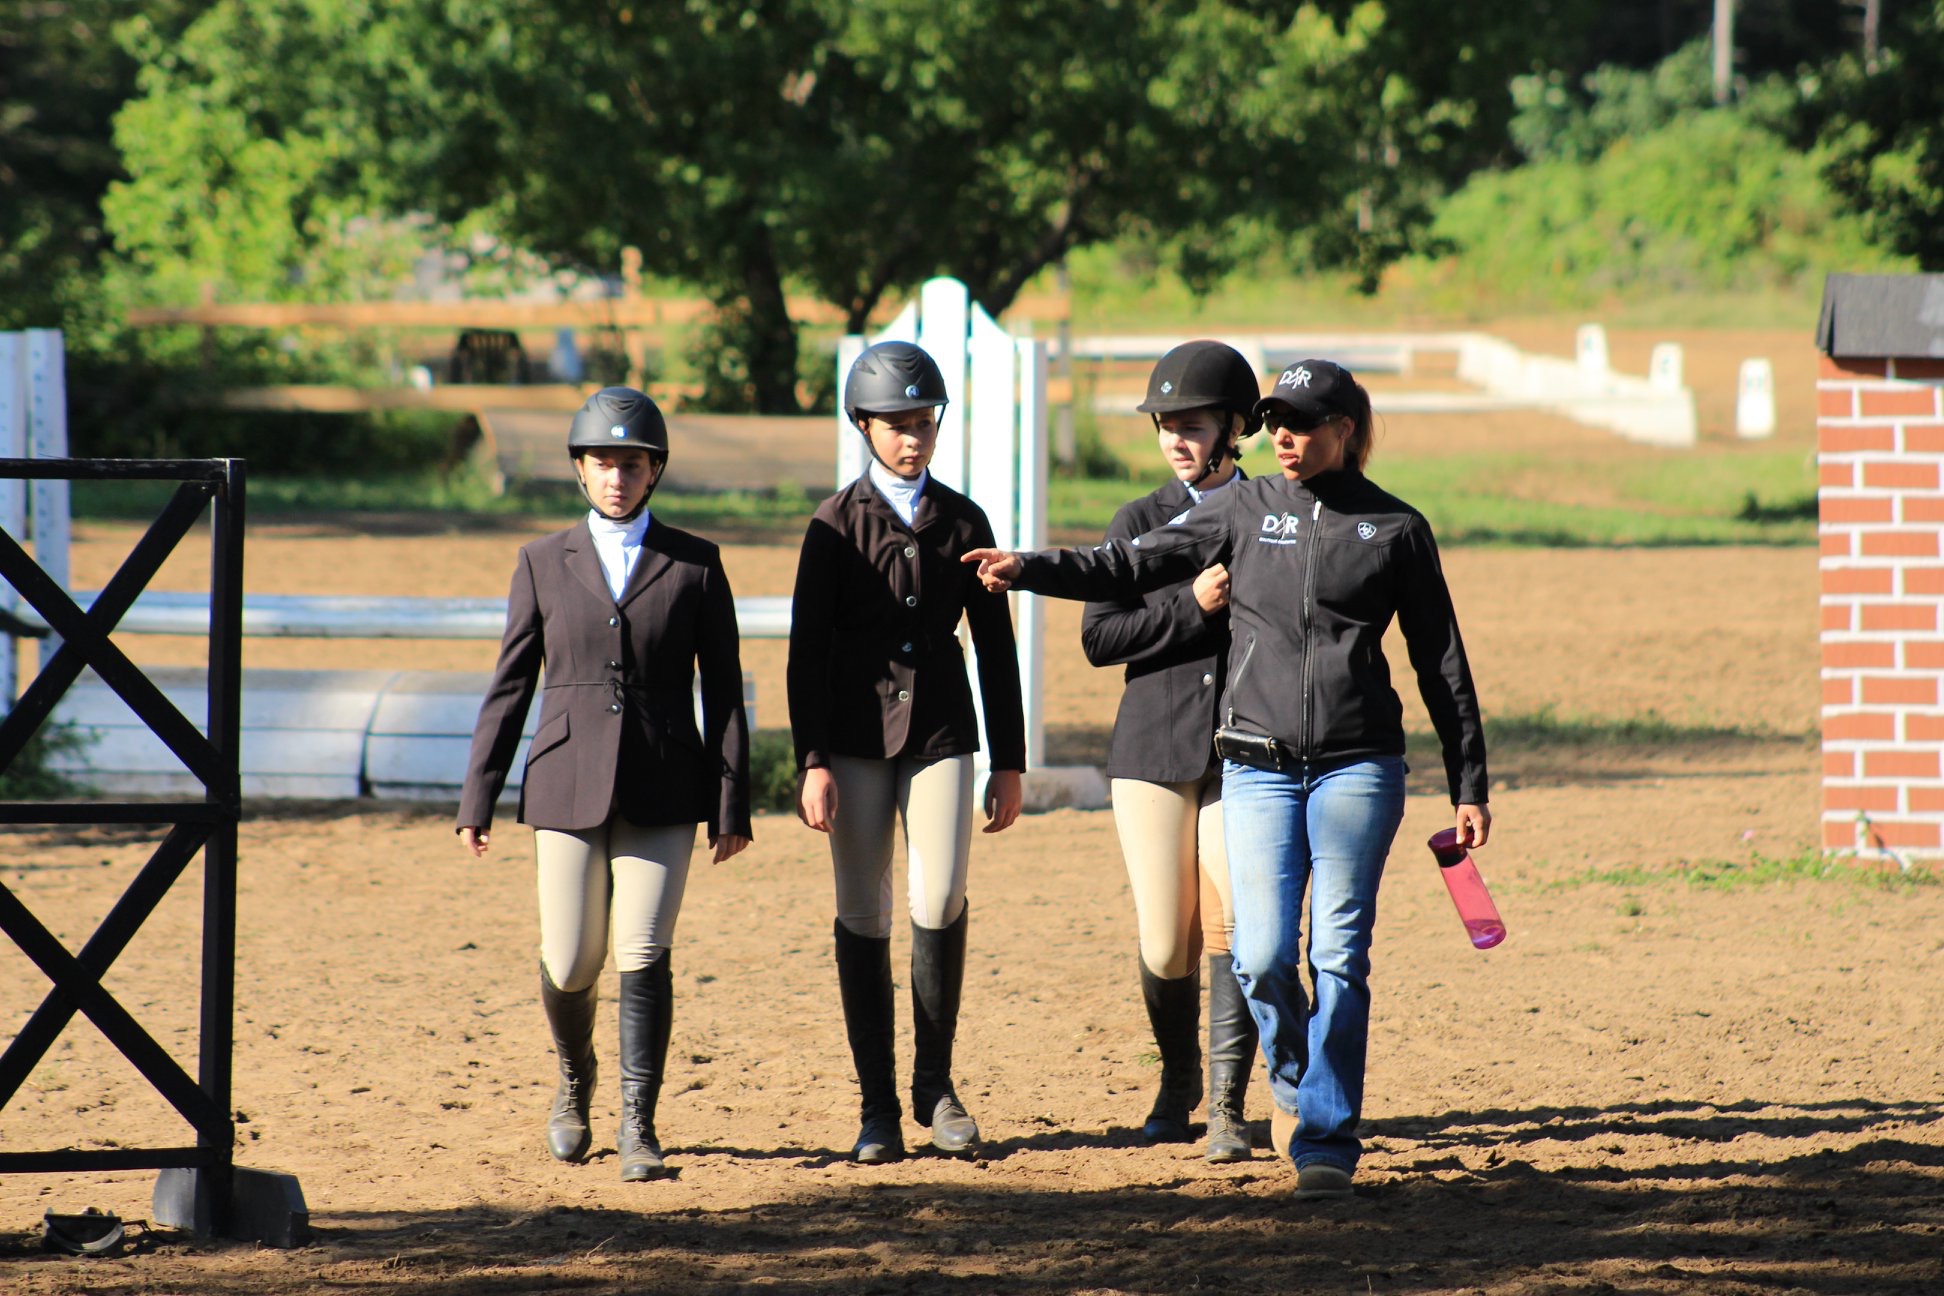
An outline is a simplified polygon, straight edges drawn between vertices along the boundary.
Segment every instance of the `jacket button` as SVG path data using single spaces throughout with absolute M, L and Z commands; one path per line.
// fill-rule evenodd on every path
M 918 598 L 914 595 L 907 595 L 904 600 L 906 607 L 915 607 L 918 603 Z
M 618 626 L 618 617 L 611 616 L 608 620 L 607 623 L 609 627 L 614 627 Z
M 916 548 L 910 545 L 904 547 L 903 553 L 906 558 L 912 558 L 916 556 L 917 552 Z
M 914 651 L 914 644 L 911 642 L 907 642 L 901 645 L 901 651 L 905 653 L 910 653 Z
M 1205 686 L 1213 684 L 1213 677 L 1212 673 L 1204 673 L 1201 679 L 1201 683 Z
M 607 709 L 612 713 L 617 714 L 621 712 L 622 708 L 619 703 L 611 703 Z
M 911 696 L 908 690 L 900 689 L 897 695 L 898 702 L 908 702 Z
M 608 669 L 618 671 L 622 669 L 620 661 L 615 660 L 610 660 L 607 664 Z

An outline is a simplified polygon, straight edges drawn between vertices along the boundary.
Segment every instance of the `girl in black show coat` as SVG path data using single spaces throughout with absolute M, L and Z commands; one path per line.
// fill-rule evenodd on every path
M 1221 771 L 1211 746 L 1229 646 L 1228 569 L 1218 562 L 1180 583 L 1087 605 L 1082 624 L 1082 646 L 1093 665 L 1126 664 L 1126 683 L 1109 751 L 1112 804 L 1137 914 L 1141 991 L 1162 1063 L 1160 1087 L 1142 1134 L 1151 1142 L 1189 1141 L 1191 1114 L 1203 1095 L 1197 1025 L 1200 1007 L 1197 937 L 1207 954 L 1209 998 L 1207 1160 L 1226 1163 L 1251 1156 L 1243 1105 L 1256 1042 L 1255 1028 L 1230 963 L 1233 906 L 1222 830 Z M 1110 543 L 1184 521 L 1190 509 L 1243 480 L 1234 442 L 1257 428 L 1258 379 L 1246 358 L 1224 343 L 1205 340 L 1174 347 L 1154 366 L 1140 410 L 1154 418 L 1160 450 L 1175 479 L 1118 510 L 1105 536 Z
M 852 1158 L 867 1163 L 894 1161 L 905 1153 L 895 1074 L 891 956 L 893 834 L 900 820 L 906 837 L 912 934 L 913 1114 L 943 1152 L 971 1151 L 979 1130 L 954 1091 L 952 1061 L 966 951 L 968 869 L 978 724 L 956 627 L 963 616 L 975 645 L 991 762 L 985 801 L 988 833 L 1006 829 L 1020 813 L 1024 726 L 1014 637 L 1006 598 L 986 592 L 958 555 L 993 542 L 990 524 L 978 505 L 927 474 L 947 393 L 938 365 L 915 344 L 888 341 L 865 350 L 846 377 L 845 408 L 872 451 L 867 473 L 820 505 L 808 529 L 797 572 L 787 675 L 792 730 L 800 774 L 798 812 L 807 826 L 830 835 L 837 904 L 834 934 L 841 1000 L 861 1095 L 861 1127 Z
M 611 931 L 619 979 L 621 1118 L 617 1147 L 623 1181 L 650 1179 L 666 1171 L 654 1121 L 672 1024 L 671 946 L 698 822 L 706 825 L 716 863 L 741 852 L 750 842 L 747 732 L 734 601 L 715 545 L 652 518 L 645 505 L 668 460 L 667 426 L 652 400 L 633 388 L 607 388 L 590 397 L 571 425 L 567 446 L 592 509 L 585 521 L 522 547 L 512 584 L 501 655 L 479 715 L 457 822 L 462 842 L 475 856 L 487 853 L 492 819 L 544 663 L 543 711 L 527 757 L 519 818 L 534 828 L 539 884 L 542 997 L 558 1056 L 561 1077 L 548 1122 L 549 1151 L 561 1160 L 578 1160 L 591 1145 L 589 1110 L 596 1073 L 593 1028 L 598 981 Z M 691 690 L 700 664 L 704 732 L 697 734 Z

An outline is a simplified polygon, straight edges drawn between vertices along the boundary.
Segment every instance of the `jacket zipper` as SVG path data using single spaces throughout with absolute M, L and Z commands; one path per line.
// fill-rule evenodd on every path
M 1256 645 L 1256 636 L 1252 633 L 1241 662 L 1228 682 L 1225 725 L 1233 726 L 1233 702 L 1237 690 L 1249 663 Z
M 1303 639 L 1304 652 L 1302 674 L 1301 711 L 1301 745 L 1298 757 L 1307 765 L 1312 751 L 1312 677 L 1313 585 L 1318 546 L 1317 526 L 1323 506 L 1319 498 L 1312 511 L 1312 528 L 1306 555 L 1302 597 Z

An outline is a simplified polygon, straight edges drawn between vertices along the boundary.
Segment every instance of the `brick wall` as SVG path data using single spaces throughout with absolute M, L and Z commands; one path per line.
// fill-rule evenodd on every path
M 1944 360 L 1823 359 L 1818 383 L 1823 781 L 1822 841 L 1826 849 L 1848 848 L 1858 842 L 1858 812 L 1868 815 L 1868 846 L 1889 846 L 1908 857 L 1944 858 Z

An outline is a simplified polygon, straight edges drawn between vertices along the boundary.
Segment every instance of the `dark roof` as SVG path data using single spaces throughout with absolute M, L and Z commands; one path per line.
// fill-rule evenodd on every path
M 1826 280 L 1817 332 L 1818 347 L 1832 358 L 1944 357 L 1944 274 L 1880 275 L 1830 274 Z

